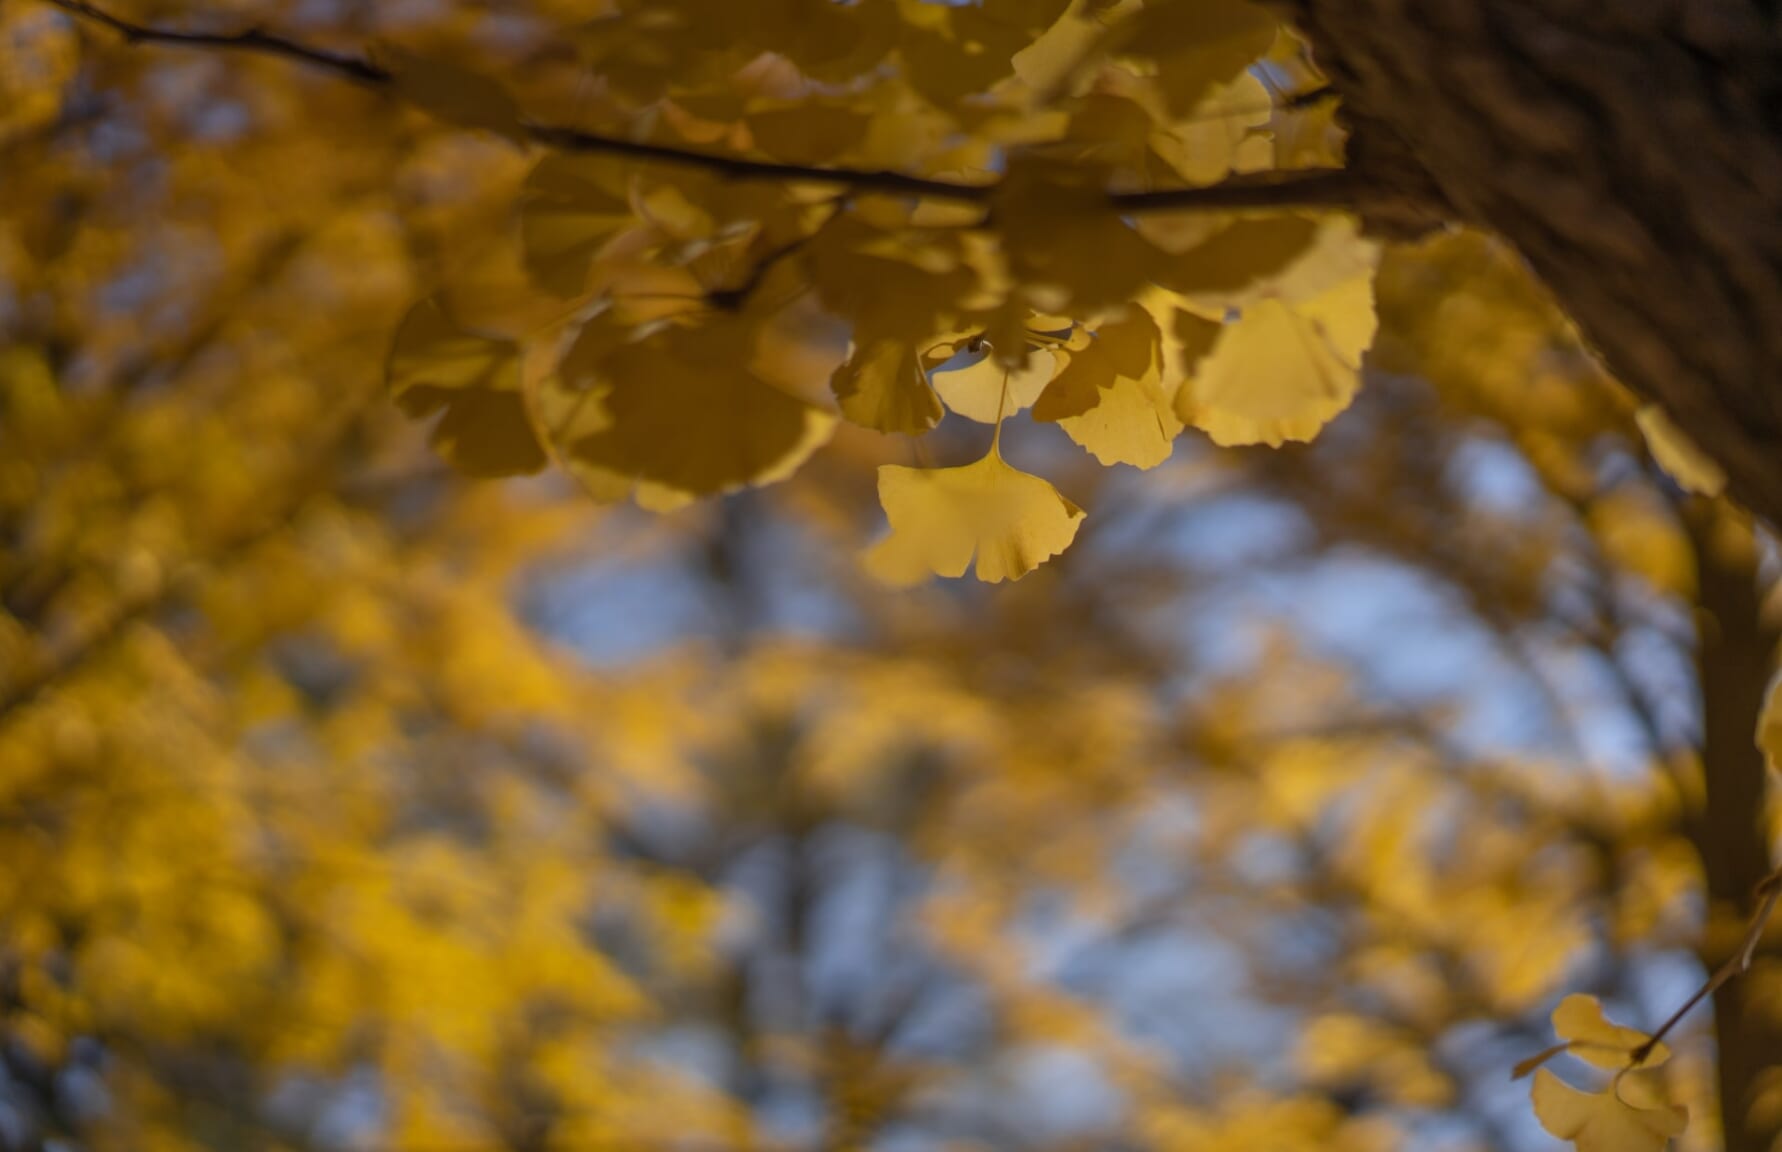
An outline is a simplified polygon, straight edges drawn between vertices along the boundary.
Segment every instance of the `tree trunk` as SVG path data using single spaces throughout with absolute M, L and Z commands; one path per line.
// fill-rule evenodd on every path
M 1773 525 L 1782 525 L 1782 45 L 1775 0 L 1271 0 L 1306 36 L 1340 96 L 1351 131 L 1351 163 L 1398 222 L 1444 218 L 1493 230 L 1520 250 L 1613 373 L 1636 392 L 1661 404 L 1676 423 L 1727 470 L 1733 495 Z
M 1701 707 L 1705 802 L 1697 842 L 1706 880 L 1711 914 L 1722 930 L 1709 933 L 1702 949 L 1703 964 L 1711 971 L 1728 959 L 1740 926 L 1754 913 L 1756 884 L 1769 872 L 1770 860 L 1765 814 L 1766 766 L 1753 740 L 1778 636 L 1763 622 L 1755 542 L 1721 504 L 1697 500 L 1685 518 L 1697 562 L 1699 585 L 1697 665 Z M 1723 985 L 1714 996 L 1714 1022 L 1718 1053 L 1718 1078 L 1725 1152 L 1769 1152 L 1782 1130 L 1782 1118 L 1773 1106 L 1754 1111 L 1766 1071 L 1782 1063 L 1782 1029 L 1758 992 L 1759 983 L 1746 976 Z M 1781 964 L 1773 945 L 1759 954 L 1758 967 Z

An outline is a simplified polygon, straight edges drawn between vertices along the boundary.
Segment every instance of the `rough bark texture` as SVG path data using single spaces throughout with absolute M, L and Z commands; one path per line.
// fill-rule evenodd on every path
M 1711 905 L 1725 923 L 1744 923 L 1754 912 L 1756 884 L 1769 872 L 1769 849 L 1764 810 L 1766 766 L 1753 737 L 1778 636 L 1762 613 L 1756 548 L 1749 531 L 1733 523 L 1725 508 L 1699 500 L 1685 517 L 1697 563 L 1700 590 L 1697 666 L 1701 697 L 1705 801 L 1696 836 Z M 1782 1129 L 1775 1107 L 1753 1109 L 1765 1087 L 1764 1072 L 1782 1063 L 1782 1027 L 1755 978 L 1734 978 L 1715 994 L 1713 1009 L 1718 1052 L 1718 1081 L 1726 1152 L 1769 1152 Z M 1719 933 L 1702 949 L 1703 964 L 1711 971 L 1727 960 L 1734 934 Z M 1782 961 L 1774 944 L 1761 951 L 1756 964 L 1771 976 Z
M 1674 421 L 1727 469 L 1735 496 L 1774 525 L 1782 525 L 1782 34 L 1766 0 L 1272 0 L 1305 33 L 1343 101 L 1352 130 L 1352 163 L 1390 187 L 1386 202 L 1400 205 L 1386 226 L 1436 215 L 1486 227 L 1516 245 L 1618 378 L 1668 411 Z

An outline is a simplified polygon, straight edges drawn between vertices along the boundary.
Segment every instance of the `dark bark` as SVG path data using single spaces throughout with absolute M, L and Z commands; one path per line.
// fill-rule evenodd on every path
M 1773 525 L 1782 524 L 1782 34 L 1761 0 L 1272 0 L 1306 34 L 1346 109 L 1357 176 L 1379 185 L 1388 229 L 1442 218 L 1489 228 L 1518 248 L 1615 375 L 1639 394 L 1661 403 L 1676 423 L 1726 468 L 1734 495 Z
M 1686 520 L 1697 562 L 1699 585 L 1697 667 L 1701 698 L 1705 800 L 1697 840 L 1711 907 L 1723 925 L 1742 925 L 1755 911 L 1755 888 L 1771 868 L 1764 810 L 1767 766 L 1753 739 L 1778 636 L 1763 620 L 1755 545 L 1749 533 L 1732 524 L 1724 506 L 1697 500 Z M 1753 1112 L 1765 1070 L 1782 1064 L 1782 1030 L 1770 1006 L 1756 1002 L 1758 983 L 1745 976 L 1728 981 L 1714 995 L 1714 1022 L 1718 1051 L 1718 1079 L 1726 1152 L 1767 1152 L 1782 1132 L 1782 1120 L 1772 1107 Z M 1701 953 L 1710 972 L 1727 960 L 1739 931 L 1712 933 Z M 1782 964 L 1773 945 L 1759 953 L 1758 966 Z

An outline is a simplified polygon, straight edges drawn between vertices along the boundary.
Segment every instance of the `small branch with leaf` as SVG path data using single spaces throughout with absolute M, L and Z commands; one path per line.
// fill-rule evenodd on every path
M 1687 1110 L 1664 1101 L 1655 1087 L 1638 1074 L 1665 1061 L 1671 1055 L 1663 1040 L 1697 1005 L 1735 977 L 1748 971 L 1782 892 L 1782 868 L 1760 881 L 1755 894 L 1759 903 L 1748 924 L 1739 948 L 1651 1035 L 1608 1022 L 1596 997 L 1576 993 L 1565 998 L 1551 1016 L 1561 1042 L 1515 1065 L 1513 1079 L 1536 1073 L 1531 1095 L 1537 1117 L 1549 1133 L 1574 1142 L 1580 1152 L 1661 1152 L 1670 1139 L 1682 1133 L 1687 1122 Z M 1591 1094 L 1571 1087 L 1542 1066 L 1564 1052 L 1595 1066 L 1615 1071 L 1605 1091 Z

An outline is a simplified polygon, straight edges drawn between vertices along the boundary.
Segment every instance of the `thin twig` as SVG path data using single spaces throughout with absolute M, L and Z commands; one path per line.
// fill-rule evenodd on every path
M 183 32 L 140 25 L 124 20 L 83 0 L 47 0 L 53 5 L 73 15 L 102 25 L 116 32 L 130 44 L 155 43 L 192 47 L 218 48 L 278 56 L 332 72 L 350 80 L 369 85 L 387 85 L 393 78 L 393 73 L 366 60 L 318 49 L 255 29 L 237 33 Z
M 810 236 L 800 236 L 763 254 L 743 279 L 732 287 L 709 290 L 705 296 L 705 301 L 715 309 L 733 312 L 740 311 L 780 262 L 796 254 L 808 244 Z
M 1700 1002 L 1734 977 L 1748 971 L 1767 925 L 1782 894 L 1782 869 L 1778 869 L 1765 878 L 1757 887 L 1762 900 L 1750 921 L 1738 952 L 1719 967 L 1706 982 L 1643 1043 L 1631 1053 L 1632 1067 L 1637 1067 L 1647 1059 L 1666 1035 Z

